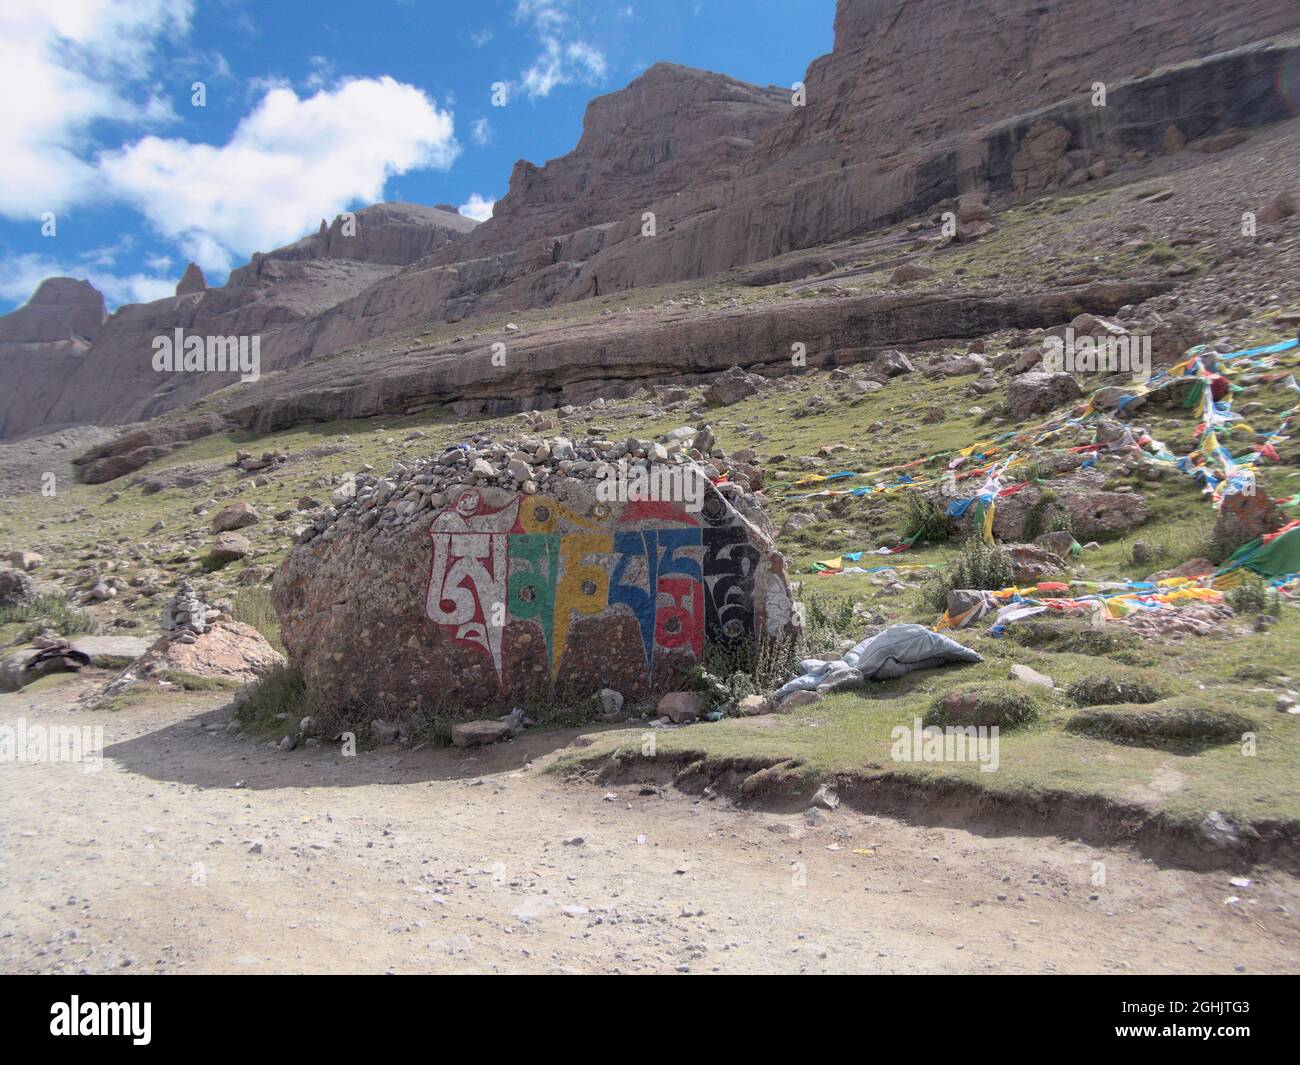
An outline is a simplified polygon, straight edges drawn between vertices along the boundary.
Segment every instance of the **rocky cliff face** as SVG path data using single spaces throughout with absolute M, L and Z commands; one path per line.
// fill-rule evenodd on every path
M 61 277 L 45 279 L 27 303 L 8 315 L 0 316 L 0 438 L 15 434 L 17 426 L 26 424 L 32 407 L 47 409 L 57 401 L 68 381 L 80 368 L 102 328 L 107 316 L 103 296 L 87 281 Z
M 762 137 L 744 168 L 747 174 L 868 159 L 887 169 L 906 162 L 909 154 L 955 134 L 969 134 L 984 126 L 1074 100 L 1090 104 L 1093 83 L 1103 81 L 1111 89 L 1156 71 L 1300 30 L 1294 5 L 1274 0 L 1250 0 L 1234 6 L 1179 0 L 896 0 L 838 0 L 833 52 L 812 62 L 806 75 L 807 103 Z M 1185 116 L 1167 113 L 1170 122 Z
M 105 321 L 103 298 L 87 283 L 64 279 L 47 280 L 29 304 L 0 319 L 0 437 L 18 436 L 33 429 L 83 423 L 110 424 L 139 420 L 182 405 L 238 380 L 237 373 L 159 374 L 152 369 L 153 338 L 180 329 L 191 336 L 259 336 L 263 374 L 298 362 L 310 352 L 321 315 L 434 251 L 466 236 L 478 223 L 439 209 L 399 203 L 378 205 L 356 212 L 353 225 L 341 216 L 314 235 L 267 253 L 258 253 L 220 288 L 206 288 L 200 270 L 186 271 L 175 297 L 145 304 L 125 305 Z M 3 339 L 29 335 L 66 340 L 70 329 L 77 335 L 72 357 L 50 362 L 51 349 L 17 353 Z
M 464 248 L 465 256 L 510 251 L 540 237 L 555 238 L 588 227 L 633 217 L 639 230 L 642 212 L 666 196 L 733 178 L 761 135 L 788 115 L 791 95 L 785 90 L 756 87 L 725 76 L 668 63 L 658 63 L 621 90 L 593 100 L 588 106 L 579 143 L 573 151 L 540 167 L 521 159 L 514 168 L 508 193 L 495 206 L 493 216 Z
M 27 303 L 8 315 L 0 316 L 0 345 L 30 345 L 54 343 L 72 343 L 90 345 L 108 317 L 103 297 L 89 282 L 65 277 L 57 277 L 44 280 Z
M 1294 116 L 1300 73 L 1300 20 L 1288 0 L 1247 0 L 1231 8 L 1203 0 L 840 0 L 834 51 L 810 65 L 806 106 L 793 107 L 788 89 L 758 88 L 715 74 L 659 63 L 624 89 L 592 101 L 576 149 L 542 167 L 521 160 L 492 219 L 479 227 L 442 209 L 387 204 L 359 212 L 357 234 L 341 219 L 234 272 L 226 287 L 118 311 L 51 401 L 24 393 L 24 383 L 0 362 L 0 382 L 14 399 L 0 432 L 12 436 L 46 424 L 129 421 L 177 407 L 230 382 L 215 374 L 181 374 L 162 380 L 148 368 L 149 340 L 178 326 L 192 332 L 261 335 L 263 371 L 284 368 L 437 321 L 554 304 L 650 285 L 705 277 L 928 213 L 936 204 L 972 190 L 1016 197 L 1075 182 L 1197 142 Z M 641 234 L 644 211 L 656 213 L 656 236 Z M 1106 107 L 1092 105 L 1093 85 L 1106 83 Z

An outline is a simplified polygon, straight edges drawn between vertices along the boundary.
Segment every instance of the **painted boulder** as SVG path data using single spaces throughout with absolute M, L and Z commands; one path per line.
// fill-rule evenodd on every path
M 558 476 L 537 494 L 480 483 L 462 483 L 421 497 L 420 508 L 389 528 L 346 517 L 292 551 L 275 576 L 273 592 L 285 646 L 312 691 L 331 701 L 382 716 L 429 711 L 450 716 L 482 716 L 483 709 L 544 692 L 580 699 L 607 687 L 634 697 L 675 689 L 711 643 L 784 633 L 795 621 L 784 562 L 762 525 L 752 495 L 736 502 L 709 484 L 693 506 L 671 501 L 606 501 L 591 480 Z

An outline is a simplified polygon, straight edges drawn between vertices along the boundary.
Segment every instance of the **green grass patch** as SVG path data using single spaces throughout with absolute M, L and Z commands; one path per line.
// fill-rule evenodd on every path
M 1012 681 L 969 688 L 956 688 L 935 697 L 923 720 L 926 725 L 951 726 L 998 726 L 1002 728 L 1014 728 L 1032 723 L 1051 707 L 1051 700 L 1044 687 Z
M 1067 730 L 1114 742 L 1146 746 L 1198 749 L 1206 745 L 1239 742 L 1256 727 L 1253 719 L 1204 699 L 1189 697 L 1150 703 L 1133 703 L 1091 707 L 1074 714 L 1066 724 Z
M 1087 707 L 1119 703 L 1148 704 L 1158 702 L 1172 694 L 1175 688 L 1166 675 L 1154 670 L 1111 665 L 1107 663 L 1097 672 L 1078 679 L 1068 686 L 1067 694 L 1076 705 Z
M 60 635 L 66 637 L 89 634 L 96 631 L 95 622 L 89 614 L 70 605 L 63 597 L 56 595 L 39 595 L 27 602 L 0 608 L 0 625 L 15 623 L 21 625 L 17 637 L 20 642 L 27 642 L 48 629 L 56 631 Z

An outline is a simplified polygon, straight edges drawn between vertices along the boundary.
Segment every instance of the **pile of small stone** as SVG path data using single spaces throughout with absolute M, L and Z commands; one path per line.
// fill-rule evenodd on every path
M 163 608 L 161 618 L 161 629 L 179 642 L 192 643 L 211 629 L 212 622 L 221 616 L 222 611 L 210 606 L 199 597 L 189 582 L 182 581 L 178 586 L 176 592 Z
M 706 424 L 699 428 L 681 426 L 652 441 L 633 437 L 619 442 L 597 438 L 577 442 L 565 436 L 544 437 L 526 434 L 500 442 L 478 434 L 434 457 L 413 464 L 397 463 L 383 476 L 375 476 L 371 469 L 347 475 L 331 493 L 330 504 L 314 517 L 315 521 L 294 531 L 295 543 L 304 544 L 320 536 L 327 541 L 354 527 L 386 531 L 398 529 L 417 519 L 425 511 L 444 509 L 458 489 L 474 486 L 498 488 L 530 494 L 547 493 L 559 480 L 600 480 L 621 468 L 625 472 L 659 466 L 695 466 L 701 475 L 714 482 L 726 472 L 729 481 L 717 487 L 742 514 L 757 511 L 751 492 L 762 485 L 763 474 L 752 451 L 739 451 L 730 458 L 717 446 L 711 428 Z

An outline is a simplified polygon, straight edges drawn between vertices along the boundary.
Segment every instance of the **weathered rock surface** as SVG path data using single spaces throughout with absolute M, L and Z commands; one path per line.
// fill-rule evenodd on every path
M 32 580 L 24 570 L 6 567 L 0 569 L 0 607 L 14 607 L 30 601 L 35 597 L 34 586 Z
M 728 497 L 751 512 L 754 504 L 707 487 L 697 511 L 672 501 L 606 501 L 591 476 L 555 474 L 536 495 L 490 484 L 460 468 L 434 477 L 417 473 L 399 489 L 366 483 L 345 513 L 291 552 L 275 575 L 272 592 L 285 644 L 312 692 L 339 704 L 363 706 L 397 719 L 418 711 L 473 713 L 531 691 L 558 689 L 582 699 L 607 688 L 638 696 L 673 689 L 712 642 L 763 632 L 780 632 L 795 623 L 783 559 L 760 524 L 744 516 Z M 388 655 L 386 668 L 373 668 L 375 655 Z M 662 469 L 693 470 L 694 466 L 665 464 Z
M 191 261 L 177 285 L 175 295 L 182 296 L 206 291 L 208 287 L 205 277 L 200 267 Z
M 1268 495 L 1262 492 L 1250 493 L 1235 493 L 1225 497 L 1220 507 L 1212 533 L 1212 542 L 1217 550 L 1225 556 L 1240 547 L 1268 533 L 1276 531 L 1286 521 L 1282 512 Z
M 87 281 L 64 277 L 44 279 L 26 304 L 0 318 L 0 440 L 52 420 L 45 418 L 34 420 L 31 413 L 45 414 L 63 393 L 68 378 L 79 370 L 107 317 L 103 296 Z
M 227 424 L 220 415 L 212 414 L 149 426 L 131 431 L 94 448 L 74 459 L 79 479 L 86 483 L 103 483 L 135 471 L 193 440 L 222 430 Z
M 1043 414 L 1081 398 L 1082 392 L 1073 376 L 1065 372 L 1030 372 L 1014 378 L 1008 388 L 1007 397 L 1007 414 L 1014 419 L 1024 419 L 1036 414 Z
M 241 501 L 226 505 L 214 514 L 212 521 L 212 528 L 214 532 L 227 532 L 257 524 L 261 519 L 256 509 L 249 503 Z
M 213 622 L 206 632 L 196 637 L 186 634 L 166 633 L 98 693 L 98 698 L 115 695 L 137 684 L 154 680 L 166 680 L 169 674 L 181 673 L 199 677 L 221 679 L 239 683 L 251 683 L 272 670 L 285 664 L 285 660 L 255 628 L 242 623 L 224 619 Z
M 1148 512 L 1146 499 L 1138 493 L 1121 493 L 1104 490 L 1105 477 L 1096 470 L 1078 470 L 1066 476 L 1052 479 L 1050 488 L 1053 498 L 1044 503 L 1044 489 L 1034 483 L 1016 494 L 997 501 L 993 526 L 994 535 L 1002 542 L 1020 542 L 1028 535 L 1051 523 L 1061 513 L 1069 517 L 1074 539 L 1081 543 L 1091 539 L 1112 537 L 1135 528 L 1145 522 Z M 1038 528 L 1029 528 L 1036 522 Z
M 705 402 L 712 406 L 730 405 L 757 393 L 768 381 L 758 375 L 750 373 L 738 366 L 734 366 L 714 379 L 705 393 Z
M 510 734 L 510 727 L 506 722 L 499 720 L 476 720 L 456 723 L 452 726 L 452 742 L 454 746 L 464 748 L 485 745 L 499 741 Z
M 704 696 L 697 692 L 684 692 L 666 693 L 659 701 L 657 708 L 659 714 L 675 724 L 685 724 L 697 721 L 707 705 Z

